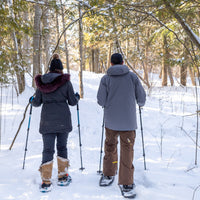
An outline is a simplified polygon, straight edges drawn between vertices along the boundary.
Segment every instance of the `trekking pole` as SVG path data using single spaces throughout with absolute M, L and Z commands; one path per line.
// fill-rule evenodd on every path
M 80 127 L 79 113 L 79 106 L 77 103 L 77 112 L 78 124 L 79 138 L 80 153 L 81 167 L 82 168 L 78 168 L 83 171 L 85 168 L 83 167 L 82 158 L 82 148 L 81 150 L 82 145 L 81 140 Z
M 101 144 L 100 152 L 100 156 L 99 167 L 99 171 L 98 169 L 97 173 L 100 174 L 102 173 L 101 168 L 101 164 L 103 149 L 102 151 L 103 146 L 103 142 L 104 128 L 104 115 L 103 117 L 102 130 Z
M 26 152 L 27 152 L 28 139 L 30 127 L 31 118 L 32 112 L 32 102 L 30 105 L 29 121 L 28 122 L 27 134 L 25 148 L 24 156 L 23 167 L 22 169 L 24 169 L 25 165 Z
M 144 165 L 144 170 L 146 170 L 146 166 L 145 155 L 144 140 L 143 133 L 142 118 L 141 113 L 141 108 L 139 105 L 140 122 L 141 128 L 142 143 L 143 149 Z

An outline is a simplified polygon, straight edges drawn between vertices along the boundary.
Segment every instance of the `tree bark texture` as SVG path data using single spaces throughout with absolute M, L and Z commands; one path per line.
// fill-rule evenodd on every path
M 194 69 L 190 66 L 187 68 L 189 69 L 189 73 L 191 80 L 193 86 L 196 86 L 195 74 Z
M 92 49 L 92 71 L 96 73 L 100 72 L 99 71 L 99 48 L 96 47 Z
M 22 59 L 21 44 L 21 40 L 19 38 L 21 37 L 17 37 L 19 33 L 15 31 L 15 29 L 14 28 L 12 35 L 14 46 L 14 53 L 15 65 L 14 67 L 17 78 L 18 88 L 19 95 L 20 94 L 24 91 L 25 87 L 25 81 L 24 70 L 22 64 Z M 16 17 L 15 15 L 11 6 L 11 15 L 14 22 Z M 13 5 L 13 3 L 14 2 L 10 1 L 11 5 Z
M 68 46 L 67 41 L 66 30 L 63 35 L 64 37 L 65 50 L 66 64 L 66 68 L 68 73 L 70 73 L 69 60 Z M 63 31 L 65 28 L 65 24 L 64 11 L 62 3 L 62 0 L 60 0 L 60 4 L 62 5 L 61 8 L 62 13 L 62 17 Z
M 32 53 L 33 52 L 29 50 L 31 46 L 30 41 L 30 36 L 27 34 L 26 34 L 22 42 L 23 42 L 23 59 L 26 63 L 27 67 L 26 68 L 29 72 L 31 71 L 30 66 L 30 62 L 31 64 L 30 60 L 30 56 Z M 24 11 L 23 17 L 25 21 L 29 21 L 29 14 L 28 9 L 25 13 Z
M 106 71 L 111 65 L 111 54 L 112 48 L 112 44 L 110 41 L 109 45 L 107 57 L 107 62 Z
M 167 37 L 165 34 L 163 37 L 163 51 L 162 66 L 162 86 L 167 86 L 168 81 L 167 80 L 167 75 L 168 63 L 168 59 L 167 55 L 168 56 Z
M 44 71 L 47 71 L 49 66 L 48 65 L 49 61 L 51 57 L 50 48 L 50 36 L 49 19 L 49 7 L 44 7 L 43 12 L 43 37 L 45 58 L 44 67 Z M 48 0 L 45 0 L 46 3 L 48 3 Z
M 39 4 L 35 4 L 35 8 L 34 25 L 33 42 L 33 80 L 32 85 L 35 89 L 35 86 L 36 88 L 34 78 L 37 74 L 41 73 L 41 22 L 42 10 Z
M 82 73 L 83 67 L 83 31 L 82 16 L 82 6 L 80 2 L 79 3 L 78 7 L 79 11 L 79 52 L 80 56 L 79 54 L 80 58 L 79 56 L 80 63 L 79 70 L 79 88 L 80 96 L 82 99 L 84 95 L 83 86 L 83 77 Z
M 23 62 L 21 62 L 21 63 L 20 67 L 17 67 L 17 71 L 16 72 L 17 76 L 17 80 L 18 84 L 19 94 L 21 94 L 25 89 L 25 72 L 24 74 L 25 70 L 24 69 Z M 19 58 L 21 61 L 23 61 L 22 54 L 22 50 L 21 39 L 17 39 L 18 47 L 18 52 Z
M 58 17 L 58 13 L 56 11 L 56 35 L 57 41 L 59 41 L 60 35 L 59 21 Z M 60 47 L 58 43 L 57 52 L 58 53 L 60 53 Z
M 168 70 L 167 68 L 168 72 L 168 73 L 170 81 L 171 86 L 175 85 L 174 84 L 174 82 L 172 70 L 170 65 L 168 65 Z
M 146 35 L 147 39 L 145 42 L 145 58 L 143 64 L 144 76 L 144 80 L 149 83 L 149 78 L 148 73 L 149 69 L 148 71 L 149 65 L 149 44 L 148 40 L 150 32 L 149 34 L 149 30 L 150 31 L 148 28 Z
M 180 68 L 180 83 L 184 86 L 186 86 L 187 82 L 187 68 L 189 64 L 189 58 L 188 53 L 184 47 L 184 49 L 183 55 L 184 59 L 183 62 Z M 188 46 L 188 36 L 185 40 L 185 45 Z

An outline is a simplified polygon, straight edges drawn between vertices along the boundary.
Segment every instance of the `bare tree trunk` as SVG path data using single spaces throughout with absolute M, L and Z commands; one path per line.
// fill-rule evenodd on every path
M 149 77 L 148 71 L 149 73 L 149 48 L 150 44 L 148 40 L 149 40 L 150 34 L 150 28 L 146 28 L 148 29 L 145 31 L 146 38 L 145 41 L 145 53 L 144 51 L 145 56 L 144 63 L 143 62 L 144 75 L 144 79 L 148 82 L 149 82 L 149 78 L 148 75 Z M 148 25 L 149 27 L 149 22 Z
M 193 86 L 196 86 L 195 74 L 193 69 L 190 65 L 189 67 L 189 72 L 191 80 Z
M 127 36 L 126 41 L 126 55 L 128 61 L 129 58 L 129 47 L 130 43 L 128 34 L 128 30 L 127 32 L 127 34 L 126 38 Z M 126 62 L 126 64 L 127 64 L 127 63 Z
M 140 37 L 138 31 L 135 38 L 135 42 L 137 53 L 138 54 L 140 54 Z M 140 64 L 138 59 L 136 59 L 136 63 L 135 64 L 137 70 L 139 66 L 140 69 Z
M 19 94 L 21 94 L 25 89 L 25 79 L 24 68 L 23 63 L 22 52 L 21 43 L 21 39 L 17 39 L 18 45 L 18 52 L 19 58 L 21 61 L 20 67 L 18 67 L 16 72 L 17 76 L 18 84 Z
M 41 73 L 41 54 L 40 50 L 41 40 L 41 18 L 42 12 L 41 8 L 39 4 L 35 4 L 35 8 L 34 25 L 33 42 L 33 77 L 34 77 L 38 74 Z M 32 85 L 35 89 L 35 86 L 36 88 L 34 78 L 33 79 Z
M 13 31 L 14 48 L 14 50 L 16 53 L 14 54 L 15 60 L 16 64 L 15 62 L 15 67 L 14 67 L 17 78 L 18 88 L 19 94 L 20 94 L 24 91 L 25 87 L 25 79 L 23 67 L 19 65 L 20 59 L 19 50 L 18 41 L 16 35 L 15 31 L 14 33 Z
M 111 52 L 112 48 L 112 44 L 110 41 L 109 46 L 107 58 L 107 69 L 106 70 L 110 67 L 111 63 Z
M 162 67 L 159 74 L 159 77 L 161 80 L 162 76 Z
M 89 51 L 89 71 L 92 72 L 92 53 L 93 52 Z
M 70 73 L 69 63 L 69 59 L 68 46 L 67 41 L 66 32 L 64 32 L 64 39 L 65 49 L 66 63 L 67 72 Z M 64 13 L 63 6 L 61 6 L 62 15 L 63 31 L 65 28 L 65 24 Z M 61 5 L 62 5 L 62 0 L 60 0 Z
M 94 57 L 95 55 L 94 60 L 94 70 L 95 68 L 94 72 L 97 73 L 99 72 L 99 64 L 100 66 L 99 59 L 99 48 L 97 48 L 99 47 L 95 48 L 95 50 Z
M 174 85 L 174 81 L 172 72 L 171 68 L 172 67 L 168 65 L 168 73 L 171 85 L 172 87 Z
M 186 86 L 187 82 L 187 69 L 189 62 L 188 52 L 187 52 L 185 48 L 184 47 L 183 57 L 184 55 L 184 60 L 181 67 L 180 68 L 180 83 L 184 86 Z M 185 40 L 185 45 L 188 46 L 188 36 Z
M 148 62 L 149 58 L 148 60 L 149 52 L 149 46 L 148 42 L 146 42 L 145 47 L 145 59 L 143 64 L 144 76 L 144 80 L 146 80 L 146 82 L 149 82 L 148 73 Z
M 82 5 L 80 1 L 78 6 L 79 12 L 79 46 L 80 60 L 79 75 L 79 88 L 80 96 L 82 99 L 84 95 L 83 86 L 83 80 L 82 75 L 83 77 L 82 73 L 83 63 L 83 31 L 82 16 Z
M 57 41 L 59 41 L 60 32 L 59 27 L 59 23 L 58 14 L 56 10 L 56 33 Z M 60 46 L 58 46 L 57 51 L 59 54 L 60 52 Z
M 29 49 L 30 49 L 30 38 L 28 34 L 25 34 L 24 38 L 22 42 L 23 42 L 23 55 L 24 55 L 26 56 L 22 56 L 24 61 L 25 61 L 27 68 L 26 66 L 26 71 L 27 69 L 30 73 L 31 72 L 30 65 L 30 60 L 29 62 L 30 58 L 30 55 L 31 53 Z M 23 16 L 25 21 L 29 21 L 29 15 L 28 11 L 25 11 Z
M 116 36 L 116 39 L 113 43 L 112 48 L 113 46 L 113 53 L 118 53 L 118 48 L 117 39 L 118 39 L 116 34 L 115 38 Z
M 162 86 L 167 86 L 167 73 L 168 65 L 167 58 L 168 60 L 167 55 L 167 47 L 168 49 L 167 44 L 168 46 L 167 41 L 167 37 L 165 34 L 163 37 L 163 51 L 162 66 Z
M 15 54 L 14 52 L 15 62 L 15 71 L 17 78 L 18 87 L 19 93 L 20 94 L 24 91 L 25 87 L 25 81 L 24 70 L 22 64 L 22 62 L 20 62 L 22 59 L 22 53 L 20 47 L 21 47 L 21 43 L 20 39 L 17 38 L 17 32 L 14 30 L 12 35 L 14 44 L 14 50 Z M 11 9 L 11 14 L 13 21 L 15 21 L 15 17 L 12 6 L 13 6 L 13 2 L 12 0 L 10 1 Z
M 94 57 L 95 59 L 95 54 L 94 56 L 95 52 L 93 47 L 91 50 L 91 71 L 94 72 L 95 71 L 95 67 L 93 66 L 95 66 L 94 61 L 95 63 L 94 59 L 95 61 Z
M 184 62 L 180 68 L 180 73 L 181 75 L 180 80 L 181 78 L 180 83 L 184 86 L 186 86 L 187 82 L 187 78 L 186 80 L 187 76 L 187 66 Z
M 86 45 L 84 45 L 83 56 L 83 71 L 87 70 L 86 69 L 86 54 L 85 56 L 86 52 Z
M 99 71 L 99 49 L 97 48 L 92 48 L 92 71 L 96 73 L 100 72 Z
M 48 69 L 48 64 L 51 56 L 50 53 L 50 35 L 49 20 L 49 9 L 48 7 L 44 7 L 43 14 L 43 40 L 44 44 L 45 58 L 44 67 L 44 71 L 47 71 Z M 46 3 L 48 3 L 48 0 L 45 0 Z

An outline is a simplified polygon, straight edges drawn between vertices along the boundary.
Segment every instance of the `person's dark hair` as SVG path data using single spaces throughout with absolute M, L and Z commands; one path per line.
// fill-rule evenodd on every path
M 112 54 L 111 59 L 111 63 L 114 64 L 122 64 L 123 63 L 123 59 L 121 54 L 117 53 L 113 53 L 115 54 Z
M 62 71 L 63 70 L 63 66 L 58 54 L 54 54 L 53 57 L 52 62 L 51 60 L 50 69 L 49 67 L 50 72 L 58 71 Z

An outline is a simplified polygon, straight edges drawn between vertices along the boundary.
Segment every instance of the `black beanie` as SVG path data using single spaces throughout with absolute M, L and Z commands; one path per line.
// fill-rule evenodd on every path
M 62 70 L 63 70 L 63 66 L 61 60 L 59 59 L 59 55 L 58 54 L 54 54 L 53 57 L 52 62 L 51 60 L 50 68 L 49 68 L 51 72 L 57 70 L 55 69 Z
M 116 64 L 114 65 L 118 64 L 122 64 L 123 63 L 123 59 L 122 55 L 118 53 L 114 53 L 113 55 L 112 53 L 111 59 L 111 63 Z

